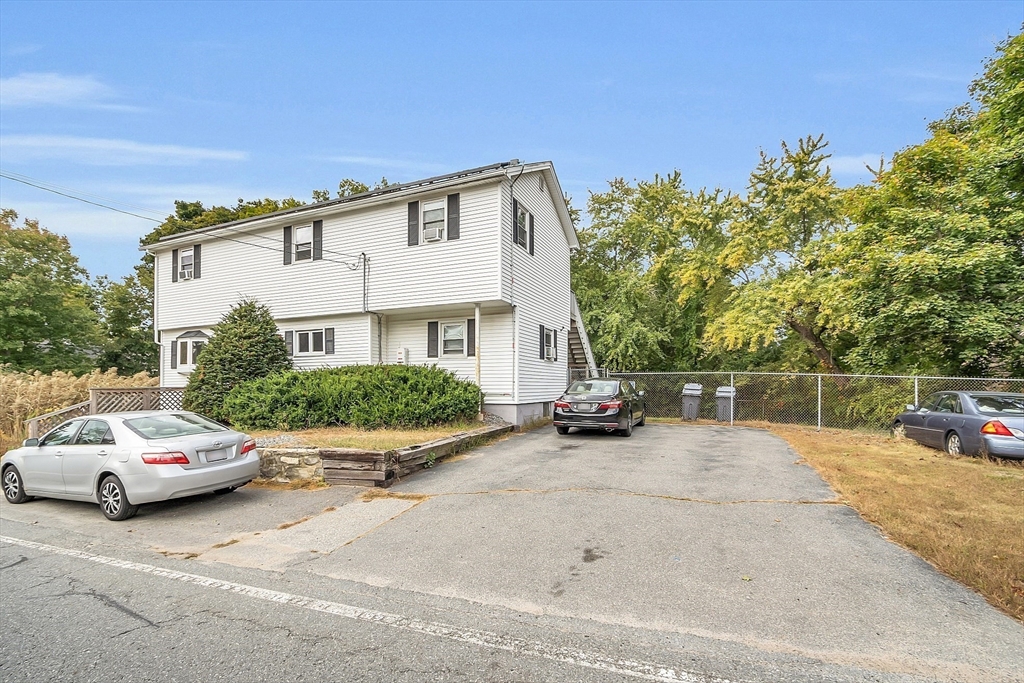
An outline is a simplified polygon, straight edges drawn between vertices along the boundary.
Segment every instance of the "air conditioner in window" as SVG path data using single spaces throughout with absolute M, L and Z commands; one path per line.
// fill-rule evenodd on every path
M 179 274 L 179 279 L 184 280 L 189 280 L 193 279 L 193 269 L 188 269 L 186 270 L 181 270 Z
M 407 348 L 397 348 L 397 354 L 396 363 L 402 365 L 409 365 L 409 352 Z
M 429 228 L 424 230 L 424 241 L 430 242 L 439 241 L 443 239 L 443 228 Z

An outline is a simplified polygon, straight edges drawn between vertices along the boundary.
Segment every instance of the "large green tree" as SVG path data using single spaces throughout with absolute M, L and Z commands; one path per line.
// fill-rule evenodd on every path
M 896 154 L 889 168 L 879 171 L 873 185 L 852 190 L 848 198 L 849 215 L 858 228 L 844 236 L 832 262 L 852 306 L 857 344 L 849 353 L 849 363 L 859 371 L 1024 376 L 1024 34 L 1005 41 L 971 89 L 977 107 L 963 106 L 932 126 L 929 140 Z
M 100 337 L 97 316 L 92 307 L 92 291 L 67 239 L 41 227 L 37 221 L 26 219 L 20 227 L 16 225 L 18 215 L 14 210 L 2 209 L 0 213 L 0 364 L 8 364 L 16 370 L 39 370 L 45 372 L 56 370 L 84 371 L 92 367 Z
M 152 271 L 138 264 L 134 273 L 115 282 L 101 275 L 96 284 L 96 301 L 101 320 L 103 339 L 97 365 L 104 370 L 114 366 L 122 374 L 133 374 L 144 371 L 154 374 L 158 372 L 158 345 L 153 341 Z

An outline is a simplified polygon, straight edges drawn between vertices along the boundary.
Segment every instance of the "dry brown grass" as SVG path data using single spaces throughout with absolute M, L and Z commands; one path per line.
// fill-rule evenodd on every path
M 422 443 L 447 437 L 457 433 L 479 428 L 484 425 L 479 422 L 467 422 L 420 429 L 407 429 L 395 428 L 372 430 L 363 430 L 352 427 L 336 427 L 304 430 L 291 432 L 269 431 L 248 432 L 256 438 L 276 436 L 285 434 L 296 438 L 301 446 L 315 447 L 356 448 L 383 451 Z
M 6 370 L 0 365 L 0 454 L 13 447 L 25 437 L 24 423 L 26 419 L 88 400 L 90 387 L 123 387 L 156 386 L 159 380 L 144 373 L 128 376 L 119 376 L 114 368 L 102 373 L 98 370 L 79 376 L 69 373 L 56 371 L 51 374 L 14 372 Z
M 390 489 L 380 488 L 370 488 L 359 494 L 357 499 L 363 502 L 369 502 L 380 499 L 396 499 L 414 501 L 420 501 L 427 500 L 430 496 L 425 494 L 402 492 L 394 491 Z
M 289 491 L 302 490 L 317 490 L 330 487 L 323 479 L 298 480 L 287 482 L 279 482 L 273 479 L 261 478 L 257 478 L 245 485 L 248 487 L 275 490 L 285 490 Z
M 944 573 L 981 593 L 991 604 L 1024 622 L 1024 467 L 1021 463 L 968 457 L 954 457 L 905 439 L 895 439 L 886 435 L 838 430 L 816 431 L 812 428 L 772 424 L 769 429 L 783 438 L 850 504 L 866 519 L 879 526 L 888 537 L 922 557 Z

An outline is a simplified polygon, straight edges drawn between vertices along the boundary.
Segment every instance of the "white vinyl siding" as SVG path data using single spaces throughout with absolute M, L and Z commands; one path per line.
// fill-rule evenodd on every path
M 156 274 L 160 294 L 155 315 L 160 329 L 211 326 L 234 304 L 244 297 L 252 297 L 269 306 L 277 319 L 287 319 L 305 316 L 323 316 L 363 312 L 363 268 L 358 258 L 361 253 L 368 255 L 366 309 L 373 311 L 496 300 L 500 298 L 500 276 L 497 267 L 500 220 L 500 181 L 460 187 L 460 239 L 433 243 L 429 249 L 410 249 L 407 244 L 407 197 L 389 203 L 341 212 L 323 217 L 323 260 L 303 261 L 301 269 L 283 265 L 280 248 L 282 226 L 290 223 L 284 217 L 262 228 L 241 228 L 230 233 L 231 241 L 209 236 L 202 241 L 203 276 L 184 287 L 170 280 L 171 248 L 156 252 Z

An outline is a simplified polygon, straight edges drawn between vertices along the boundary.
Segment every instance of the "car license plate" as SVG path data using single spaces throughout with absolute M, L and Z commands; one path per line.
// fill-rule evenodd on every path
M 586 412 L 594 411 L 595 404 L 589 403 L 578 403 L 573 406 L 577 411 Z
M 228 449 L 220 449 L 216 450 L 206 451 L 206 462 L 214 462 L 223 460 L 227 459 L 228 455 Z

